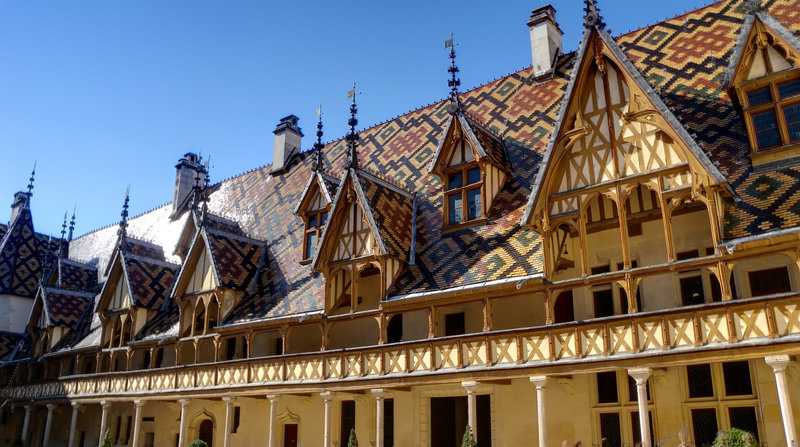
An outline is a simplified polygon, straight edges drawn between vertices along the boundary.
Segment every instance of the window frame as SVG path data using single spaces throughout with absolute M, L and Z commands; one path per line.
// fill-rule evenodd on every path
M 445 227 L 452 227 L 472 223 L 485 218 L 486 214 L 485 191 L 485 172 L 483 166 L 475 160 L 448 167 L 444 172 L 443 197 Z M 461 194 L 462 212 L 462 219 L 458 222 L 451 222 L 449 198 L 459 193 Z M 468 193 L 475 190 L 480 190 L 481 211 L 477 216 L 471 219 L 469 217 L 469 210 Z M 462 178 L 462 183 L 460 187 L 449 188 L 449 184 L 450 176 L 461 174 Z M 480 174 L 480 178 L 477 182 L 471 183 L 467 183 L 468 179 L 468 172 L 478 168 Z
M 779 85 L 794 81 L 800 81 L 800 68 L 792 68 L 742 83 L 739 89 L 740 102 L 744 113 L 751 153 L 761 153 L 787 147 L 800 146 L 800 139 L 794 141 L 790 140 L 784 109 L 791 106 L 800 104 L 800 93 L 784 98 L 780 97 L 778 89 Z M 780 140 L 779 144 L 762 148 L 758 144 L 753 116 L 770 110 L 773 111 Z M 768 102 L 750 106 L 748 94 L 765 88 L 769 88 L 772 99 Z
M 330 203 L 326 207 L 314 210 L 307 210 L 303 215 L 304 224 L 303 231 L 303 257 L 302 261 L 310 262 L 313 258 L 319 245 L 321 235 L 330 217 Z M 315 234 L 315 243 L 316 245 L 313 252 L 309 256 L 308 245 L 308 238 L 310 234 Z M 315 227 L 311 227 L 310 224 L 313 217 L 317 217 L 316 221 L 317 223 Z M 323 223 L 322 215 L 327 215 Z

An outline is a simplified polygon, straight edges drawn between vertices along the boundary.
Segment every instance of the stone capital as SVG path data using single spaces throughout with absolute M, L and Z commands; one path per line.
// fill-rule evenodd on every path
M 320 395 L 326 403 L 331 401 L 333 399 L 334 393 L 330 391 L 323 391 L 325 392 L 320 392 Z
M 190 399 L 186 398 L 181 398 L 176 401 L 182 406 L 180 407 L 186 407 L 190 403 Z
M 536 388 L 537 389 L 545 388 L 547 381 L 547 376 L 543 375 L 538 375 L 536 376 L 530 376 L 529 380 Z
M 71 406 L 72 406 L 74 410 L 78 410 L 80 408 L 82 404 L 78 402 L 71 402 Z
M 774 355 L 772 356 L 766 356 L 764 359 L 767 365 L 769 365 L 773 370 L 773 372 L 781 372 L 785 371 L 788 366 L 791 362 L 790 356 L 786 355 Z
M 386 395 L 386 390 L 382 388 L 377 388 L 379 389 L 371 389 L 370 391 L 373 396 L 377 399 L 384 399 Z
M 627 370 L 629 376 L 630 376 L 635 380 L 637 385 L 644 385 L 652 373 L 652 369 L 648 367 L 644 367 L 642 368 L 632 368 Z
M 101 406 L 104 411 L 108 411 L 109 410 L 111 406 L 111 402 L 107 401 L 101 401 L 100 404 Z
M 142 407 L 145 403 L 145 401 L 140 399 L 138 399 L 133 401 L 134 405 L 138 408 Z
M 225 403 L 226 406 L 232 406 L 236 398 L 235 396 L 223 396 L 222 399 Z
M 283 396 L 279 394 L 267 394 L 266 397 L 270 402 L 272 404 L 276 404 L 281 400 Z
M 466 389 L 467 393 L 470 394 L 474 394 L 476 391 L 478 386 L 478 382 L 473 380 L 469 381 L 465 381 L 461 382 L 461 386 Z
M 46 407 L 48 411 L 49 412 L 53 412 L 57 406 L 58 405 L 54 404 L 50 403 L 51 404 L 47 404 Z

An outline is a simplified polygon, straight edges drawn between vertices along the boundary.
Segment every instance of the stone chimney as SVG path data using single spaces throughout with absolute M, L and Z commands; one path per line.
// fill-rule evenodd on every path
M 554 69 L 556 58 L 562 54 L 562 33 L 555 19 L 555 10 L 552 6 L 548 4 L 532 11 L 531 16 L 527 24 L 530 31 L 530 35 L 532 55 L 532 64 L 535 78 L 541 78 L 550 75 Z
M 303 135 L 300 128 L 298 126 L 299 118 L 293 115 L 289 115 L 281 119 L 273 133 L 275 134 L 272 167 L 270 173 L 275 174 L 279 173 L 286 169 L 288 162 L 293 155 L 299 154 L 301 146 L 301 139 Z
M 174 213 L 179 210 L 181 206 L 192 191 L 195 184 L 196 178 L 199 174 L 199 184 L 202 188 L 204 184 L 206 173 L 205 169 L 201 162 L 203 158 L 193 153 L 186 153 L 178 162 L 175 166 L 176 170 L 176 175 L 172 208 Z
M 30 193 L 21 191 L 15 193 L 13 202 L 11 206 L 11 212 L 9 221 L 9 225 L 13 222 L 19 213 L 24 209 L 30 207 Z

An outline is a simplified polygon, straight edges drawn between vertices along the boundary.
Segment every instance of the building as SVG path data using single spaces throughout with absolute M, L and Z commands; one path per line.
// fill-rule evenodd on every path
M 797 382 L 800 337 L 800 4 L 791 0 L 752 1 L 724 0 L 614 38 L 609 34 L 594 1 L 586 0 L 584 37 L 577 52 L 563 55 L 554 8 L 540 7 L 529 18 L 533 66 L 461 93 L 453 54 L 449 98 L 358 132 L 354 97 L 348 136 L 322 145 L 322 124 L 310 151 L 294 115 L 282 119 L 275 130 L 274 163 L 212 185 L 200 157 L 188 153 L 177 163 L 174 202 L 130 219 L 126 198 L 119 223 L 73 239 L 71 230 L 55 242 L 35 233 L 29 208 L 31 190 L 16 195 L 10 224 L 0 227 L 0 299 L 4 307 L 2 340 L 0 445 L 90 446 L 108 430 L 115 445 L 182 446 L 199 437 L 212 445 L 343 446 L 353 427 L 362 445 L 453 447 L 469 424 L 481 446 L 558 445 L 565 439 L 594 446 L 709 445 L 719 429 L 737 427 L 753 432 L 763 445 L 795 446 L 800 387 Z

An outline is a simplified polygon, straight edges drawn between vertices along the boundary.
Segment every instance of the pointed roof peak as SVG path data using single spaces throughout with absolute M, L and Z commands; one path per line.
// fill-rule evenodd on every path
M 73 234 L 76 222 L 76 205 L 73 210 L 72 216 L 70 221 L 68 237 L 68 241 L 72 241 L 73 237 Z
M 743 6 L 746 14 L 750 15 L 766 11 L 767 7 L 763 5 L 762 0 L 745 0 Z
M 584 26 L 586 29 L 590 29 L 594 27 L 598 29 L 605 29 L 606 25 L 599 11 L 596 0 L 584 0 L 585 5 L 584 6 Z
M 352 102 L 350 106 L 350 118 L 347 123 L 350 127 L 350 131 L 346 137 L 348 148 L 347 158 L 345 160 L 344 167 L 346 170 L 351 169 L 357 169 L 359 165 L 358 162 L 357 149 L 358 141 L 360 138 L 358 134 L 355 130 L 355 127 L 358 123 L 356 116 L 357 112 L 356 95 L 356 85 L 354 81 L 352 90 L 348 91 L 348 98 L 352 98 Z

